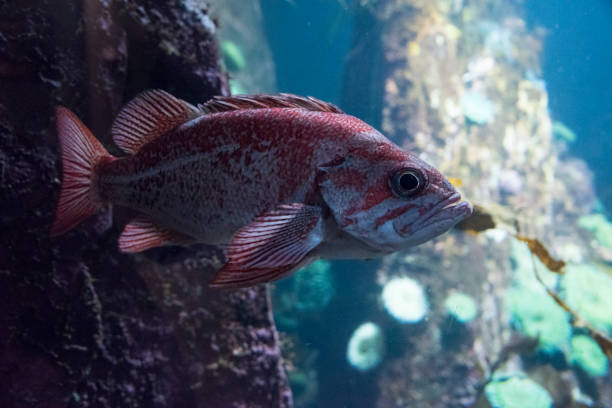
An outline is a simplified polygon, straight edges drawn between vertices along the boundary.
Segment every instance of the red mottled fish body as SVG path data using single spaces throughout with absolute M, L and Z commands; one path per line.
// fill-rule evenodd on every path
M 348 140 L 356 134 L 365 135 L 373 131 L 368 125 L 348 115 L 293 109 L 272 108 L 234 111 L 209 114 L 192 120 L 145 146 L 134 155 L 106 163 L 100 170 L 100 194 L 105 201 L 131 207 L 193 236 L 200 242 L 211 244 L 227 243 L 235 231 L 262 213 L 274 209 L 277 205 L 295 203 L 320 204 L 321 198 L 315 184 L 318 166 L 346 153 L 347 143 L 338 143 L 341 139 Z
M 128 155 L 118 158 L 110 156 L 79 120 L 68 110 L 58 107 L 58 132 L 62 148 L 64 179 L 51 235 L 61 235 L 108 203 L 136 209 L 142 215 L 127 225 L 119 240 L 120 250 L 135 252 L 162 245 L 183 245 L 197 242 L 224 246 L 227 261 L 212 284 L 219 286 L 245 286 L 278 279 L 319 258 L 369 258 L 421 243 L 442 233 L 470 214 L 472 209 L 439 172 L 411 153 L 402 150 L 369 125 L 329 104 L 314 99 L 282 94 L 278 96 L 262 95 L 216 98 L 203 105 L 195 107 L 162 91 L 148 91 L 135 98 L 119 113 L 112 130 L 114 140 Z

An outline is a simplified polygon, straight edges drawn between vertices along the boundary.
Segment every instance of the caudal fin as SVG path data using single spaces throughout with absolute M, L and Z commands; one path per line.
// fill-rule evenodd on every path
M 58 236 L 65 233 L 101 209 L 102 205 L 97 193 L 94 178 L 96 165 L 106 157 L 112 157 L 73 112 L 63 107 L 58 107 L 56 123 L 62 154 L 62 169 L 63 177 L 59 200 L 57 205 L 55 218 L 50 232 L 50 236 Z

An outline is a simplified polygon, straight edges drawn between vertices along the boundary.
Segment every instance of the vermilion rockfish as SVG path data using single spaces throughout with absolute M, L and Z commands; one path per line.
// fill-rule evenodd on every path
M 279 279 L 319 258 L 371 258 L 419 244 L 441 234 L 472 213 L 472 208 L 437 170 L 413 154 L 402 150 L 369 125 L 329 104 L 315 99 L 286 94 L 219 97 L 196 107 L 165 92 L 154 90 L 139 95 L 122 109 L 112 127 L 113 141 L 129 155 L 118 158 L 111 156 L 74 114 L 61 106 L 57 111 L 57 127 L 62 150 L 63 180 L 56 216 L 51 231 L 52 236 L 62 235 L 109 203 L 133 208 L 141 215 L 126 226 L 119 239 L 119 249 L 125 252 L 136 252 L 163 245 L 185 245 L 198 242 L 224 247 L 226 262 L 211 285 L 218 286 L 245 286 Z

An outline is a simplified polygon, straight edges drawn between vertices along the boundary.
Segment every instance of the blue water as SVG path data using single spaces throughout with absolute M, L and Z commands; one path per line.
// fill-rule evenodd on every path
M 595 174 L 595 179 L 600 197 L 604 201 L 608 214 L 612 214 L 612 190 L 609 183 L 609 176 L 612 172 L 612 81 L 610 70 L 612 63 L 612 2 L 605 0 L 594 0 L 576 1 L 568 0 L 550 1 L 528 0 L 526 4 L 527 20 L 531 26 L 542 26 L 548 30 L 543 55 L 543 75 L 548 85 L 549 105 L 553 118 L 564 122 L 577 133 L 578 138 L 571 146 L 572 153 L 586 160 Z

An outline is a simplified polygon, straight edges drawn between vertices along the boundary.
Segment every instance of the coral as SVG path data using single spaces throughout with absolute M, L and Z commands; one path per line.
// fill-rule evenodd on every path
M 397 320 L 403 323 L 415 323 L 421 321 L 427 313 L 429 306 L 423 288 L 416 280 L 406 277 L 394 278 L 385 284 L 382 294 L 382 299 L 385 309 Z
M 583 228 L 591 232 L 596 241 L 603 246 L 610 248 L 612 248 L 612 225 L 603 214 L 592 214 L 583 216 L 578 219 L 578 225 Z
M 577 335 L 572 337 L 571 344 L 571 353 L 569 357 L 572 364 L 578 366 L 591 376 L 602 376 L 606 375 L 608 368 L 608 361 L 605 355 L 599 346 L 591 337 L 584 335 Z
M 551 408 L 553 400 L 547 390 L 532 380 L 526 377 L 511 376 L 510 378 L 496 379 L 489 383 L 485 388 L 485 394 L 489 402 L 493 408 Z
M 479 125 L 484 125 L 491 121 L 494 115 L 494 106 L 493 102 L 481 94 L 473 91 L 469 91 L 464 93 L 460 100 L 462 110 L 464 115 L 469 121 Z
M 595 264 L 570 264 L 566 266 L 565 273 L 562 280 L 562 292 L 568 305 L 572 308 L 583 318 L 596 328 L 612 335 L 612 295 L 612 278 L 600 269 Z
M 221 48 L 223 59 L 228 70 L 234 72 L 240 71 L 246 66 L 246 61 L 242 51 L 234 42 L 228 40 L 221 42 Z
M 347 349 L 347 359 L 349 363 L 359 371 L 367 371 L 373 369 L 381 362 L 384 354 L 384 341 L 382 332 L 378 325 L 371 322 L 367 322 L 360 325 L 353 333 L 349 341 Z
M 507 291 L 505 299 L 505 305 L 511 316 L 511 321 L 514 327 L 525 335 L 539 339 L 539 349 L 545 352 L 561 351 L 566 345 L 572 332 L 567 313 L 562 309 L 543 291 L 537 291 L 533 289 L 525 287 L 514 286 Z
M 325 260 L 319 260 L 298 271 L 293 277 L 296 309 L 309 312 L 320 312 L 327 306 L 335 294 L 335 290 L 330 270 L 330 263 Z
M 459 322 L 466 323 L 474 319 L 477 314 L 477 305 L 473 298 L 466 294 L 458 292 L 454 292 L 446 298 L 445 303 L 446 312 L 453 317 Z

